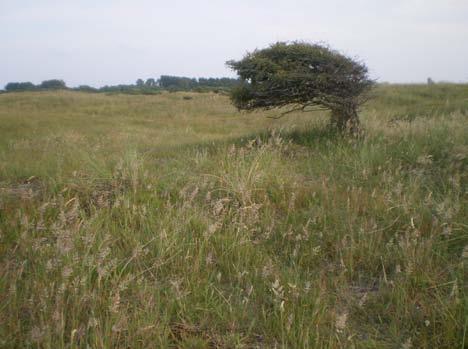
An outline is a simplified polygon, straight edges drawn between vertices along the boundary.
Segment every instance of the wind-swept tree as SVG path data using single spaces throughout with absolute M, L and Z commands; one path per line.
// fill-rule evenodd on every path
M 241 84 L 232 90 L 231 99 L 234 105 L 240 110 L 250 111 L 260 109 L 266 110 L 290 106 L 288 110 L 283 112 L 280 116 L 297 110 L 304 111 L 322 109 L 331 110 L 331 124 L 340 130 L 347 130 L 354 132 L 359 129 L 358 107 L 367 100 L 367 94 L 374 82 L 369 78 L 367 67 L 363 64 L 323 45 L 298 42 L 289 43 L 278 42 L 265 49 L 253 51 L 247 54 L 241 61 L 228 60 L 227 65 L 237 72 L 241 80 Z

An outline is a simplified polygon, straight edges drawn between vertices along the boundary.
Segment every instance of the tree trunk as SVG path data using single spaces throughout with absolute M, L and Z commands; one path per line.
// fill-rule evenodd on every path
M 347 132 L 353 134 L 357 134 L 360 129 L 360 123 L 356 108 L 357 107 L 351 106 L 350 107 L 338 108 L 331 110 L 331 126 L 341 132 Z

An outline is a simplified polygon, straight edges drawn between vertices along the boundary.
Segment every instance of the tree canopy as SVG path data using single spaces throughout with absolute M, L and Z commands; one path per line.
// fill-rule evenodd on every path
M 324 45 L 298 42 L 289 43 L 279 42 L 261 50 L 256 50 L 246 55 L 243 59 L 238 61 L 232 60 L 226 64 L 237 72 L 241 80 L 241 84 L 232 90 L 231 99 L 234 105 L 241 110 L 271 109 L 288 106 L 292 107 L 281 115 L 297 110 L 305 111 L 318 108 L 332 110 L 332 124 L 341 129 L 348 127 L 356 130 L 359 122 L 356 109 L 367 100 L 367 94 L 374 82 L 368 77 L 368 70 L 365 64 L 350 58 Z
M 67 88 L 65 82 L 62 80 L 57 79 L 53 79 L 51 80 L 47 80 L 42 82 L 39 86 L 40 88 L 45 89 L 65 89 Z
M 5 90 L 9 92 L 29 91 L 31 91 L 35 89 L 36 87 L 33 83 L 29 82 L 10 82 L 5 86 Z

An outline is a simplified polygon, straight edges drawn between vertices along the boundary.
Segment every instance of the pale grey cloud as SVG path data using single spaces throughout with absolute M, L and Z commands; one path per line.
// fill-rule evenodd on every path
M 358 0 L 354 1 L 338 0 L 319 1 L 243 0 L 234 1 L 216 0 L 189 1 L 185 0 L 160 1 L 156 0 L 83 0 L 79 1 L 29 0 L 0 0 L 0 86 L 9 81 L 32 81 L 36 83 L 49 78 L 63 78 L 69 85 L 88 84 L 95 85 L 129 83 L 139 78 L 156 77 L 162 74 L 197 76 L 213 76 L 232 75 L 223 63 L 230 58 L 240 58 L 246 52 L 279 40 L 323 41 L 351 56 L 364 60 L 370 68 L 372 76 L 383 81 L 423 81 L 429 76 L 436 80 L 468 81 L 466 65 L 468 58 L 468 0 L 404 0 L 386 1 Z

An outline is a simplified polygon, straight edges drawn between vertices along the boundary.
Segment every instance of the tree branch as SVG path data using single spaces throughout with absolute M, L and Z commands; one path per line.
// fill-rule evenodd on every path
M 297 111 L 308 112 L 324 111 L 329 110 L 329 108 L 321 107 L 323 108 L 318 107 L 318 108 L 306 110 L 307 107 L 312 105 L 308 104 L 305 104 L 307 105 L 303 105 L 296 107 L 284 112 L 277 116 L 269 116 L 266 118 L 275 119 L 279 119 L 289 114 Z

